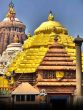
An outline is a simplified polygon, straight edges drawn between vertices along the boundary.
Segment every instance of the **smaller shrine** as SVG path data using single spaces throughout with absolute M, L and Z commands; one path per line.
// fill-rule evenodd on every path
M 38 104 L 39 102 L 39 95 L 40 93 L 38 89 L 31 85 L 27 82 L 23 83 L 22 83 L 12 92 L 12 96 L 14 104 L 26 104 L 24 103 L 28 104 L 26 103 L 30 104 L 28 103 L 32 104 L 30 103 L 34 104 Z

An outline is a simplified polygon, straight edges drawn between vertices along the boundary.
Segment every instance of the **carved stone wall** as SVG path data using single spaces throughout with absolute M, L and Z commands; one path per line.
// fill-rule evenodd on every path
M 25 32 L 21 31 L 23 32 L 18 32 L 14 30 L 15 31 L 11 30 L 13 31 L 10 31 L 5 28 L 6 29 L 0 29 L 0 54 L 2 54 L 2 52 L 7 48 L 7 44 L 8 46 L 9 44 L 14 42 L 14 36 L 17 35 L 18 37 L 18 41 L 23 44 L 25 42 L 23 41 L 27 39 L 26 33 L 25 35 Z
M 74 92 L 76 88 L 75 86 L 39 86 L 38 88 L 40 89 L 38 90 L 45 89 L 47 93 L 74 93 Z

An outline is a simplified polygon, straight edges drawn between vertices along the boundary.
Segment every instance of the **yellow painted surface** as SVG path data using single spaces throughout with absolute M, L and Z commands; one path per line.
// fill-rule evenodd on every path
M 54 39 L 57 35 L 58 41 L 58 43 L 64 46 L 65 49 L 68 54 L 69 54 L 73 61 L 73 63 L 76 63 L 76 57 L 75 52 L 76 52 L 75 48 L 75 44 L 73 43 L 74 37 L 70 36 L 66 33 L 65 35 L 65 32 L 67 32 L 66 27 L 65 29 L 59 22 L 54 21 L 54 18 L 51 12 L 48 17 L 48 21 L 47 21 L 43 23 L 36 29 L 34 33 L 35 33 L 32 37 L 30 36 L 24 43 L 23 47 L 23 51 L 19 53 L 18 54 L 11 64 L 9 68 L 8 69 L 9 72 L 13 71 L 14 69 L 16 73 L 31 73 L 35 72 L 42 61 L 45 55 L 49 48 L 49 46 L 53 44 L 54 43 Z M 50 31 L 50 35 L 49 33 Z
M 26 41 L 25 42 L 23 46 L 24 50 L 24 51 L 18 54 L 11 65 L 10 64 L 10 68 L 8 68 L 8 72 L 9 70 L 10 72 L 14 70 L 15 70 L 16 73 L 30 73 L 35 72 L 40 63 L 43 59 L 43 58 L 45 55 L 48 49 L 49 39 L 50 41 L 50 36 L 46 35 L 45 37 L 43 34 L 39 36 L 35 35 L 32 37 L 29 38 L 33 39 L 32 42 L 30 42 L 28 41 L 29 39 Z
M 8 88 L 8 83 L 7 79 L 6 79 L 1 76 L 0 79 L 0 88 Z

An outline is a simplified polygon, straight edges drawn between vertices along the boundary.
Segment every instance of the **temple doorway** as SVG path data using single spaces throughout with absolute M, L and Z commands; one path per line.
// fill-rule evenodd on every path
M 67 106 L 69 97 L 67 96 L 51 96 L 50 99 L 50 103 L 51 103 L 53 107 L 61 108 L 62 107 L 66 107 Z

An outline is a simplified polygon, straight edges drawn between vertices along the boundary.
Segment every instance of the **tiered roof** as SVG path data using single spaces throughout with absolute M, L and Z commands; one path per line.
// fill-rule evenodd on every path
M 38 36 L 36 35 L 30 38 L 26 41 L 25 42 L 24 46 L 22 47 L 24 47 L 24 51 L 18 54 L 13 63 L 12 62 L 10 69 L 9 67 L 9 71 L 15 70 L 16 73 L 31 73 L 35 72 L 40 63 L 45 55 L 46 51 L 47 53 L 48 48 L 48 46 L 47 48 L 49 41 L 48 43 L 49 39 L 49 38 L 46 37 L 46 39 L 44 35 Z M 31 41 L 31 42 L 28 41 L 32 40 Z
M 10 72 L 14 70 L 15 70 L 16 73 L 35 73 L 38 68 L 41 69 L 56 69 L 61 70 L 59 69 L 70 70 L 75 70 L 76 57 L 75 52 L 75 44 L 73 43 L 73 39 L 75 39 L 71 36 L 69 36 L 65 30 L 62 25 L 57 26 L 55 21 L 54 20 L 52 13 L 49 14 L 50 18 L 47 22 L 43 23 L 43 27 L 42 25 L 35 31 L 35 35 L 29 37 L 28 40 L 26 40 L 23 46 L 23 52 L 19 53 L 14 60 L 10 66 L 10 68 L 8 69 Z M 58 41 L 54 43 L 54 40 L 56 36 L 58 39 Z M 51 25 L 50 23 L 51 21 Z
M 73 44 L 74 37 L 68 35 L 60 34 L 58 38 L 60 39 L 58 39 L 58 43 L 59 43 L 64 46 L 66 51 L 69 56 L 70 54 L 70 56 L 73 60 L 74 63 L 76 63 L 76 50 L 74 42 Z M 82 72 L 83 70 L 83 52 L 82 54 Z
M 75 70 L 76 68 L 75 67 L 75 63 L 73 63 L 73 61 L 67 53 L 64 47 L 65 46 L 63 46 L 59 44 L 58 44 L 57 40 L 59 39 L 55 38 L 55 42 L 50 46 L 49 47 L 49 48 L 42 62 L 38 68 L 38 69 L 45 70 Z

